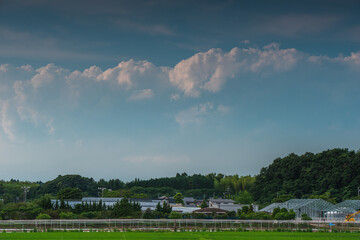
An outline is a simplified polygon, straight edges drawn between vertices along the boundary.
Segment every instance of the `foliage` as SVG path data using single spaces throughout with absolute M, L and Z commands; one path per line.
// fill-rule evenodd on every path
M 150 208 L 147 208 L 144 213 L 143 216 L 144 219 L 153 219 L 154 218 L 154 214 L 152 212 Z
M 220 180 L 216 179 L 214 181 L 214 188 L 219 191 L 223 192 L 234 193 L 238 193 L 240 192 L 249 190 L 252 186 L 254 184 L 255 178 L 250 176 L 243 176 L 239 177 L 238 175 L 234 175 L 232 176 L 226 176 Z
M 168 217 L 171 219 L 181 219 L 182 218 L 182 214 L 178 212 L 171 212 L 170 216 Z
M 253 203 L 253 199 L 250 193 L 246 190 L 242 191 L 241 191 L 231 196 L 233 197 L 231 197 L 236 203 L 245 204 L 249 204 Z
M 347 149 L 332 149 L 315 154 L 311 153 L 306 153 L 302 155 L 291 154 L 283 158 L 277 158 L 268 167 L 262 168 L 259 175 L 257 176 L 253 186 L 250 191 L 255 200 L 259 202 L 269 202 L 276 197 L 277 193 L 284 195 L 292 195 L 298 198 L 307 198 L 312 195 L 321 195 L 330 191 L 331 198 L 335 198 L 336 202 L 339 202 L 357 195 L 357 188 L 360 181 L 360 152 L 350 151 Z
M 82 212 L 79 216 L 80 219 L 92 219 L 97 218 L 99 214 L 98 213 L 100 212 L 94 211 L 91 211 L 87 212 Z
M 312 220 L 312 218 L 310 217 L 305 213 L 301 215 L 301 220 Z
M 214 183 L 213 175 L 209 175 L 205 176 L 199 174 L 195 174 L 189 177 L 186 173 L 178 174 L 174 177 L 170 178 L 169 177 L 146 180 L 135 179 L 133 182 L 126 183 L 126 188 L 139 187 L 147 188 L 152 187 L 156 188 L 169 187 L 175 189 L 181 190 L 198 189 L 206 189 L 213 188 L 213 181 Z
M 123 198 L 120 202 L 115 203 L 112 210 L 112 217 L 116 218 L 125 217 L 131 217 L 136 215 L 140 213 L 138 212 L 141 212 L 141 206 L 137 203 L 131 203 L 127 198 Z
M 39 214 L 36 218 L 37 219 L 51 219 L 51 216 L 47 214 L 43 213 Z
M 273 203 L 282 203 L 294 198 L 296 198 L 292 195 L 279 195 L 279 196 L 273 199 L 272 202 Z
M 63 176 L 59 175 L 58 177 L 41 185 L 37 192 L 37 194 L 51 194 L 55 195 L 61 190 L 67 188 L 77 188 L 86 195 L 95 196 L 97 196 L 98 190 L 98 185 L 93 178 L 89 178 L 83 177 L 79 175 L 65 175 Z M 70 198 L 66 198 L 64 199 L 68 199 Z
M 202 208 L 207 208 L 208 206 L 207 201 L 205 200 L 203 200 L 200 206 Z
M 51 197 L 47 194 L 45 195 L 41 198 L 40 199 L 38 203 L 41 208 L 45 210 L 52 209 L 53 207 L 53 205 L 51 201 Z
M 160 201 L 157 205 L 155 211 L 162 213 L 163 215 L 170 214 L 172 211 L 172 206 L 171 208 L 170 204 L 165 201 L 164 201 L 162 205 L 161 205 Z
M 176 203 L 179 203 L 184 204 L 184 200 L 183 202 L 184 196 L 183 197 L 182 193 L 177 193 L 176 195 L 175 193 L 174 199 Z
M 20 202 L 22 203 L 10 203 L 5 205 L 1 210 L 1 214 L 3 219 L 6 220 L 12 220 L 31 219 L 35 219 L 43 210 L 37 204 L 28 202 L 26 203 Z
M 77 215 L 71 212 L 61 212 L 59 215 L 60 219 L 76 219 L 77 217 Z
M 57 195 L 58 199 L 68 199 L 66 200 L 75 199 L 81 199 L 82 197 L 82 193 L 80 189 L 78 188 L 64 188 L 59 191 Z
M 308 198 L 317 199 L 322 199 L 329 202 L 333 204 L 337 204 L 336 200 L 334 200 L 336 199 L 331 197 L 331 194 L 328 190 L 327 192 L 321 195 L 312 195 Z
M 279 209 L 281 208 L 276 208 L 273 210 L 272 217 L 273 219 L 278 220 L 291 220 L 295 219 L 296 215 L 296 214 L 291 208 L 289 211 L 285 208 Z

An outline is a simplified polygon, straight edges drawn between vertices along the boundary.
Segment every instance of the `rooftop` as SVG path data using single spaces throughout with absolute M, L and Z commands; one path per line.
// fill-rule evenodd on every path
M 234 203 L 234 201 L 230 199 L 226 199 L 218 198 L 217 199 L 213 198 L 209 198 L 209 201 L 215 203 Z

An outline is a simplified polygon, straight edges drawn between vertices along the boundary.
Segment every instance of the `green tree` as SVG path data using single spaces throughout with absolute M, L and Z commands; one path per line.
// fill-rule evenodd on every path
M 202 208 L 207 208 L 208 206 L 206 200 L 203 200 L 200 206 Z
M 273 199 L 272 202 L 273 203 L 282 203 L 294 198 L 296 198 L 292 195 L 279 195 L 279 196 Z
M 253 203 L 253 199 L 250 193 L 246 190 L 242 191 L 241 191 L 236 194 L 233 195 L 232 198 L 235 202 L 242 204 L 249 204 Z
M 37 219 L 51 219 L 51 216 L 47 214 L 43 213 L 39 214 L 36 218 Z
M 80 189 L 78 188 L 65 188 L 60 190 L 57 195 L 58 197 L 58 199 L 64 199 L 68 200 L 73 199 L 81 199 L 82 197 L 82 193 Z
M 183 197 L 182 193 L 177 193 L 176 195 L 175 193 L 174 199 L 176 203 L 179 203 L 184 204 L 184 200 L 183 202 L 184 196 Z
M 131 217 L 136 215 L 140 213 L 141 211 L 141 206 L 137 203 L 130 203 L 128 199 L 127 198 L 123 198 L 120 202 L 115 203 L 115 204 L 113 207 L 112 215 L 116 218 L 123 217 Z
M 51 199 L 49 195 L 44 195 L 39 201 L 39 206 L 45 210 L 52 209 L 53 207 L 53 203 L 52 205 Z
M 147 208 L 144 213 L 143 216 L 144 219 L 153 219 L 154 217 L 154 216 L 150 208 Z
M 171 212 L 170 216 L 168 217 L 171 219 L 182 219 L 182 214 L 178 212 Z

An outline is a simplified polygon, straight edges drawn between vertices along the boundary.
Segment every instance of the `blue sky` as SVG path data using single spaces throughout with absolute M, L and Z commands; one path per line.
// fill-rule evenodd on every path
M 23 180 L 49 180 L 60 174 L 78 174 L 96 178 L 117 178 L 127 181 L 132 179 L 171 176 L 178 172 L 199 173 L 221 172 L 226 174 L 253 175 L 277 158 L 292 153 L 317 152 L 336 147 L 358 150 L 360 137 L 359 90 L 360 84 L 360 5 L 358 1 L 122 1 L 15 1 L 0 1 L 0 178 L 6 179 L 15 178 Z

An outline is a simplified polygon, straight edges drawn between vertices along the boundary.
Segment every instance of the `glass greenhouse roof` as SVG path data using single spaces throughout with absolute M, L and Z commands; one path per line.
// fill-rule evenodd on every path
M 336 207 L 341 208 L 353 208 L 355 210 L 359 210 L 360 208 L 360 200 L 346 200 L 340 203 L 336 204 Z
M 260 211 L 271 212 L 272 212 L 276 207 L 296 210 L 305 207 L 310 208 L 316 211 L 327 212 L 354 212 L 355 210 L 354 208 L 345 206 L 343 207 L 339 207 L 321 199 L 292 199 L 282 203 L 274 203 L 260 210 Z

